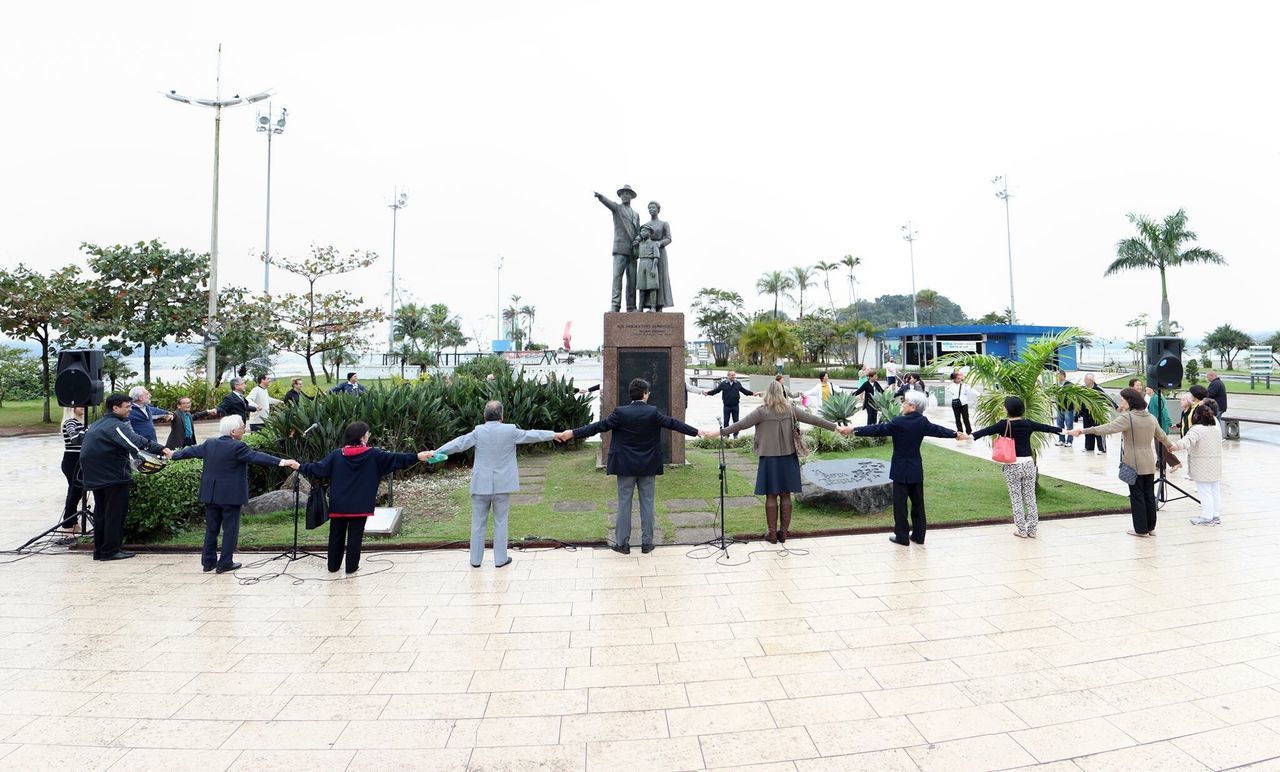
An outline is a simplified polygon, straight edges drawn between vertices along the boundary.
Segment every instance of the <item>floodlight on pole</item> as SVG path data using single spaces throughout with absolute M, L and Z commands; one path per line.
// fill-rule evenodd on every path
M 911 221 L 900 227 L 904 240 L 908 242 L 909 248 L 913 319 L 913 325 L 919 327 L 914 264 L 914 241 L 918 235 L 918 231 L 913 229 Z
M 271 96 L 271 90 L 256 93 L 247 97 L 237 94 L 227 99 L 221 98 L 221 59 L 222 47 L 219 43 L 217 57 L 217 66 L 214 98 L 193 98 L 182 95 L 173 90 L 163 93 L 166 98 L 180 103 L 213 108 L 215 113 L 213 165 L 212 208 L 210 249 L 208 324 L 204 342 L 207 350 L 206 369 L 208 392 L 212 393 L 219 375 L 216 361 L 217 337 L 217 300 L 218 284 L 217 279 L 220 147 L 220 132 L 221 112 L 223 108 L 263 101 Z
M 1006 210 L 1006 228 L 1008 259 L 1010 296 L 1009 317 L 1009 324 L 1016 324 L 1016 315 L 1014 297 L 1014 284 L 1011 239 L 1011 221 L 1009 200 L 1011 196 L 1008 190 L 1007 177 L 1001 175 L 993 178 L 991 182 L 999 188 L 995 194 L 997 198 L 1003 200 Z
M 407 206 L 407 192 L 393 191 L 393 201 L 388 205 L 393 211 L 393 223 L 391 261 L 390 318 L 389 337 L 389 353 L 395 353 L 395 334 L 396 280 L 396 257 L 397 223 L 398 212 Z
M 274 119 L 270 101 L 267 114 L 259 113 L 257 117 L 256 132 L 265 133 L 267 138 L 267 164 L 264 249 L 262 258 L 264 263 L 264 295 L 269 295 L 269 277 L 272 261 L 270 249 L 271 184 L 272 160 L 272 135 L 283 134 L 287 117 L 287 108 L 282 108 L 278 117 Z

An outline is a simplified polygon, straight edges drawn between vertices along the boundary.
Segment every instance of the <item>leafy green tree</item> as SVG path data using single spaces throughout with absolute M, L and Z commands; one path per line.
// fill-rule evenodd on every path
M 1273 352 L 1280 352 L 1280 330 L 1271 335 L 1268 339 L 1261 343 L 1261 345 L 1266 345 L 1271 347 Z
M 793 288 L 797 290 L 797 298 L 792 298 L 788 293 L 788 297 L 798 304 L 798 319 L 804 319 L 804 294 L 806 290 L 813 286 L 813 268 L 809 266 L 795 266 L 790 269 L 789 275 Z
M 978 324 L 985 325 L 993 325 L 1010 324 L 1011 314 L 1010 309 L 1006 309 L 1002 312 L 991 311 L 974 321 Z
M 79 278 L 79 269 L 74 266 L 66 266 L 53 270 L 47 274 L 33 270 L 20 263 L 15 269 L 0 272 L 0 331 L 17 340 L 35 340 L 41 345 L 41 383 L 43 395 L 43 422 L 51 423 L 50 397 L 51 391 L 50 360 L 55 333 L 63 333 L 68 339 L 75 339 L 81 334 L 72 330 L 79 322 L 78 304 L 83 300 L 85 289 Z
M 334 382 L 342 382 L 342 365 L 358 362 L 361 355 L 367 348 L 367 341 L 357 337 L 343 337 L 341 341 L 328 348 L 321 353 L 322 366 L 326 369 L 331 366 L 334 371 Z
M 186 338 L 203 324 L 207 315 L 209 257 L 184 248 L 172 249 L 155 239 L 130 245 L 101 246 L 82 242 L 80 249 L 86 253 L 89 266 L 98 277 L 88 292 L 94 315 L 85 325 L 90 337 L 114 339 L 106 345 L 129 356 L 139 346 L 143 352 L 143 379 L 148 386 L 151 381 L 151 356 L 154 348 L 167 346 L 170 338 Z
M 1229 324 L 1223 324 L 1204 337 L 1201 343 L 1201 349 L 1212 351 L 1218 355 L 1226 370 L 1232 369 L 1235 357 L 1243 350 L 1254 344 L 1253 339 L 1246 333 L 1233 327 Z
M 1050 424 L 1058 400 L 1064 402 L 1078 412 L 1082 407 L 1101 419 L 1110 414 L 1111 404 L 1102 393 L 1078 384 L 1058 385 L 1054 380 L 1052 372 L 1060 350 L 1071 345 L 1077 339 L 1091 334 L 1077 328 L 1069 328 L 1056 335 L 1039 338 L 1029 342 L 1019 359 L 1001 359 L 993 355 L 960 353 L 944 355 L 937 360 L 939 367 L 944 370 L 956 367 L 968 368 L 967 379 L 984 390 L 978 400 L 975 425 L 991 425 L 1005 416 L 1003 401 L 1006 396 L 1017 396 L 1024 401 L 1026 420 Z M 1035 432 L 1032 436 L 1033 454 L 1048 442 L 1048 434 Z
M 884 328 L 896 326 L 901 322 L 905 321 L 909 323 L 912 318 L 912 295 L 908 294 L 878 296 L 874 301 L 859 300 L 857 304 L 857 313 L 853 318 L 867 319 L 878 327 Z M 936 325 L 954 325 L 967 323 L 969 317 L 958 304 L 940 293 L 937 297 L 937 307 L 932 313 L 931 322 Z
M 779 316 L 779 298 L 794 286 L 794 280 L 788 275 L 780 271 L 773 271 L 763 275 L 757 282 L 756 287 L 758 295 L 773 295 L 774 300 L 773 307 L 773 316 L 776 320 Z
M 936 291 L 931 289 L 921 289 L 916 296 L 916 303 L 917 309 L 926 312 L 926 319 L 925 324 L 932 324 L 934 313 L 938 310 L 940 294 Z
M 1184 375 L 1185 379 L 1189 384 L 1194 385 L 1199 382 L 1199 365 L 1195 358 L 1187 358 L 1184 367 Z
M 309 256 L 301 259 L 272 258 L 277 265 L 307 282 L 308 288 L 305 293 L 274 298 L 279 331 L 278 342 L 280 349 L 300 354 L 306 361 L 312 384 L 317 384 L 313 358 L 328 351 L 341 348 L 353 349 L 360 343 L 363 330 L 370 324 L 383 320 L 385 316 L 379 309 L 363 309 L 363 299 L 344 291 L 322 294 L 316 291 L 316 284 L 322 278 L 339 275 L 367 267 L 377 259 L 376 253 L 356 251 L 343 255 L 334 247 L 312 245 Z
M 407 303 L 397 308 L 394 324 L 393 333 L 396 340 L 408 344 L 414 353 L 418 352 L 421 342 L 426 334 L 427 320 L 427 309 L 415 303 Z
M 0 345 L 0 407 L 3 407 L 4 399 L 31 399 L 41 394 L 41 380 L 39 362 L 28 354 L 22 347 Z
M 127 360 L 118 352 L 107 352 L 104 356 L 102 375 L 108 382 L 110 392 L 117 392 L 117 385 L 126 383 L 139 374 L 129 366 Z M 197 352 L 196 356 L 203 362 L 204 357 L 203 352 Z
M 765 361 L 773 361 L 779 358 L 796 356 L 800 349 L 799 341 L 788 323 L 777 319 L 758 319 L 750 324 L 739 337 L 738 348 L 744 354 L 750 356 L 759 356 Z
M 1199 238 L 1196 233 L 1188 229 L 1186 209 L 1180 209 L 1159 223 L 1144 215 L 1129 213 L 1127 217 L 1137 230 L 1139 235 L 1120 240 L 1116 246 L 1116 258 L 1104 272 L 1104 277 L 1128 270 L 1154 269 L 1159 272 L 1161 287 L 1161 317 L 1163 329 L 1169 329 L 1170 317 L 1166 271 L 1171 268 L 1197 263 L 1225 265 L 1226 261 L 1218 252 L 1202 247 L 1183 247 Z
M 793 324 L 792 328 L 810 362 L 825 362 L 828 353 L 837 341 L 837 332 L 835 322 L 826 314 L 816 313 L 800 319 Z
M 717 368 L 727 366 L 730 343 L 737 340 L 746 325 L 746 319 L 743 313 L 743 299 L 739 293 L 715 288 L 701 288 L 690 306 L 695 314 L 695 325 L 711 343 Z
M 275 345 L 281 333 L 276 317 L 276 306 L 271 299 L 255 295 L 240 287 L 230 286 L 219 291 L 220 338 L 217 350 L 215 382 L 221 382 L 228 373 L 245 377 L 248 373 L 267 372 L 273 367 Z M 194 371 L 201 372 L 208 366 L 204 351 L 197 350 L 191 354 L 187 365 Z

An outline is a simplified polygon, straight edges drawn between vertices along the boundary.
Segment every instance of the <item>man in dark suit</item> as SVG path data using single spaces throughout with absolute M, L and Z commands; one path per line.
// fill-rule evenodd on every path
M 231 391 L 220 402 L 215 411 L 222 417 L 237 416 L 247 425 L 248 421 L 248 414 L 258 409 L 257 405 L 249 401 L 245 394 L 245 380 L 241 377 L 235 377 L 230 380 Z
M 1215 370 L 1206 371 L 1207 384 L 1207 398 L 1212 400 L 1216 403 L 1218 421 L 1223 437 L 1226 437 L 1226 424 L 1219 419 L 1227 412 L 1227 392 L 1224 382 Z
M 215 410 L 203 410 L 192 413 L 192 401 L 190 397 L 181 397 L 178 401 L 173 417 L 171 430 L 167 439 L 166 446 L 172 449 L 179 449 L 197 444 L 194 426 L 195 421 L 217 415 Z
M 739 420 L 740 406 L 740 395 L 753 396 L 754 393 L 745 388 L 741 383 L 736 380 L 736 371 L 730 370 L 724 380 L 711 390 L 702 392 L 703 395 L 714 395 L 718 393 L 722 395 L 723 419 L 723 426 L 727 426 Z M 737 437 L 737 432 L 732 436 Z
M 172 454 L 171 459 L 202 458 L 204 462 L 198 499 L 206 506 L 206 532 L 203 546 L 202 565 L 205 572 L 215 570 L 218 574 L 239 569 L 242 565 L 231 560 L 237 543 L 241 508 L 249 500 L 248 463 L 287 467 L 298 470 L 298 461 L 280 459 L 254 450 L 241 440 L 245 430 L 243 421 L 237 416 L 222 417 L 219 425 L 220 435 L 201 444 L 184 448 Z M 217 553 L 219 530 L 223 533 L 221 559 Z
M 923 545 L 927 525 L 923 493 L 923 464 L 919 449 L 925 436 L 966 440 L 968 435 L 932 423 L 922 414 L 928 403 L 925 393 L 910 391 L 904 395 L 903 413 L 892 421 L 855 428 L 854 434 L 861 436 L 879 436 L 892 437 L 894 444 L 889 475 L 893 485 L 895 532 L 889 541 L 905 546 L 911 541 Z M 910 517 L 911 527 L 908 535 L 907 501 L 911 503 Z
M 639 490 L 642 537 L 642 552 L 647 554 L 653 550 L 655 477 L 663 473 L 662 450 L 662 429 L 678 431 L 690 436 L 698 436 L 698 429 L 662 413 L 655 407 L 647 404 L 651 384 L 638 377 L 630 382 L 628 390 L 632 403 L 618 406 L 605 420 L 556 434 L 556 439 L 561 442 L 588 437 L 602 432 L 613 431 L 606 468 L 607 474 L 617 476 L 618 508 L 615 532 L 617 543 L 611 549 L 622 554 L 630 554 L 631 515 L 633 492 Z

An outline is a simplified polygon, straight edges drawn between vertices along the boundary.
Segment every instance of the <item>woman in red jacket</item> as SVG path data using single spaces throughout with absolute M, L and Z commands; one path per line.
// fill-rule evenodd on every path
M 356 421 L 348 425 L 344 433 L 343 447 L 334 450 L 320 461 L 302 465 L 299 471 L 309 477 L 329 478 L 329 507 L 330 527 L 327 558 L 329 572 L 336 573 L 342 566 L 345 545 L 346 569 L 348 574 L 356 572 L 359 566 L 363 534 L 367 518 L 372 516 L 375 507 L 378 487 L 381 477 L 425 460 L 430 456 L 426 451 L 417 454 L 389 452 L 368 446 L 370 436 L 368 423 Z

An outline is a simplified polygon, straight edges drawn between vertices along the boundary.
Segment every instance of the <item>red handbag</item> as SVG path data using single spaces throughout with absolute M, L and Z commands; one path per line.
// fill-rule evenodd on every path
M 992 460 L 998 463 L 1007 464 L 1015 463 L 1017 459 L 1015 444 L 1013 439 L 1010 435 L 1011 427 L 1011 421 L 1006 419 L 1006 429 L 1004 434 L 995 438 L 993 445 L 992 456 Z

